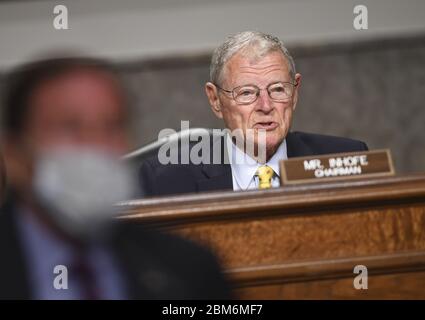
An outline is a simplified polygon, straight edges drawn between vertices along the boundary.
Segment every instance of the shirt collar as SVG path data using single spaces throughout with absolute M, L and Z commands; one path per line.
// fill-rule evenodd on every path
M 258 163 L 258 162 L 245 153 L 234 144 L 230 136 L 227 134 L 227 150 L 229 155 L 229 159 L 232 171 L 232 173 L 234 176 L 241 189 L 246 190 L 249 186 L 258 168 L 263 165 L 268 165 L 273 169 L 277 176 L 280 176 L 280 172 L 279 161 L 288 159 L 287 152 L 286 139 L 281 143 L 277 150 L 267 163 L 263 164 Z

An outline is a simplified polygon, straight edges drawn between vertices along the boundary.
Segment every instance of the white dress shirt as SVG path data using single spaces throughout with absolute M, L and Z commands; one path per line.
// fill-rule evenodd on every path
M 49 300 L 72 300 L 84 298 L 83 290 L 83 286 L 80 279 L 73 274 L 72 268 L 73 258 L 75 253 L 73 248 L 53 234 L 35 218 L 33 214 L 25 211 L 23 207 L 17 215 L 18 227 L 23 245 L 24 255 L 28 264 L 29 277 L 32 293 L 34 299 Z M 126 299 L 127 295 L 124 274 L 111 252 L 101 245 L 96 243 L 90 246 L 89 251 L 88 262 L 93 270 L 100 293 L 100 298 L 109 300 Z M 68 289 L 55 289 L 54 284 L 55 278 L 59 275 L 54 273 L 55 267 L 61 265 L 67 267 Z
M 287 151 L 286 140 L 283 140 L 276 152 L 268 162 L 264 164 L 259 163 L 246 154 L 235 145 L 229 135 L 227 135 L 227 150 L 229 157 L 231 167 L 233 183 L 233 190 L 236 191 L 243 190 L 258 189 L 259 183 L 257 175 L 256 177 L 256 172 L 259 167 L 263 165 L 267 165 L 273 169 L 275 173 L 271 180 L 272 187 L 280 187 L 280 174 L 279 161 L 287 159 Z

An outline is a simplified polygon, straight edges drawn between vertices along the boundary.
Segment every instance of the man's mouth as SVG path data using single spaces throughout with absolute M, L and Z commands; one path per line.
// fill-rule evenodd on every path
M 254 125 L 254 129 L 260 130 L 264 130 L 269 131 L 276 129 L 278 127 L 278 123 L 276 122 L 271 121 L 269 122 L 258 122 Z

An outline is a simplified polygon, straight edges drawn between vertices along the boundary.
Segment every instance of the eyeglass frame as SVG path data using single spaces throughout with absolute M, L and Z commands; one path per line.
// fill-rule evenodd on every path
M 223 91 L 227 93 L 231 93 L 232 94 L 232 98 L 237 104 L 242 105 L 246 105 L 254 103 L 258 99 L 260 91 L 263 90 L 267 90 L 268 95 L 271 100 L 277 102 L 283 102 L 287 100 L 280 100 L 274 99 L 270 96 L 269 87 L 275 84 L 281 83 L 282 84 L 290 84 L 294 87 L 294 91 L 293 91 L 291 96 L 286 99 L 288 99 L 292 98 L 295 91 L 295 89 L 299 84 L 298 80 L 294 83 L 288 81 L 282 82 L 283 81 L 278 81 L 268 85 L 266 88 L 259 88 L 258 86 L 250 84 L 238 86 L 233 88 L 232 90 L 227 90 L 221 87 L 215 83 L 213 83 L 218 89 Z M 258 90 L 256 96 L 256 97 L 253 101 L 249 102 L 243 103 L 237 101 L 235 95 L 235 90 L 244 87 L 254 87 Z

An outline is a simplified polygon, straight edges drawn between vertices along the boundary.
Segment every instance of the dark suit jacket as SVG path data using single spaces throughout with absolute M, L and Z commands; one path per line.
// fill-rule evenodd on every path
M 172 164 L 162 165 L 156 156 L 144 160 L 140 172 L 140 181 L 143 192 L 145 196 L 164 195 L 220 190 L 232 190 L 233 186 L 231 168 L 230 164 Z M 367 145 L 363 142 L 345 138 L 298 132 L 289 132 L 286 138 L 288 158 L 315 155 L 368 150 Z
M 143 227 L 134 223 L 128 224 L 118 224 L 113 237 L 109 243 L 110 252 L 115 256 L 120 265 L 127 286 L 130 299 L 221 299 L 229 297 L 228 287 L 220 271 L 216 260 L 208 251 L 195 244 L 177 237 L 166 235 Z M 28 280 L 31 266 L 27 265 L 23 248 L 20 242 L 15 220 L 16 214 L 13 203 L 9 201 L 2 209 L 0 213 L 0 299 L 29 299 L 34 298 L 31 286 Z

